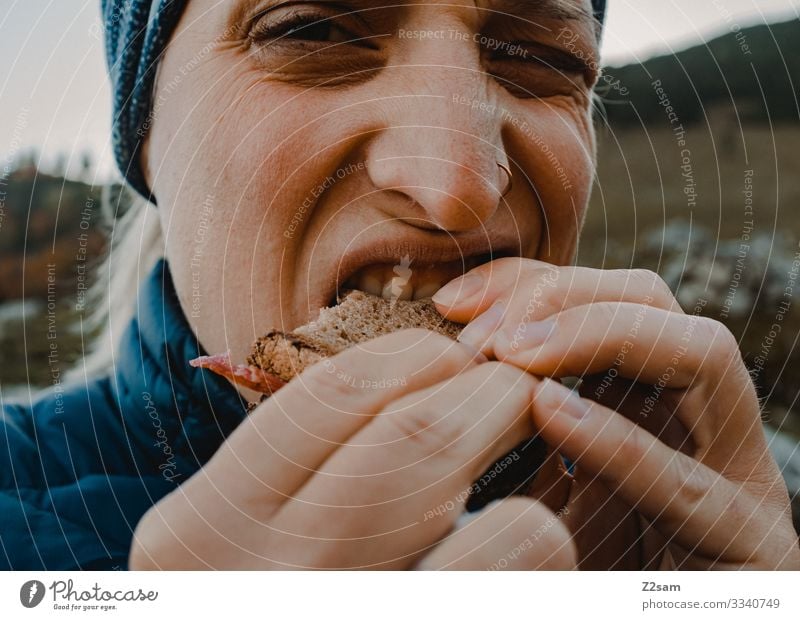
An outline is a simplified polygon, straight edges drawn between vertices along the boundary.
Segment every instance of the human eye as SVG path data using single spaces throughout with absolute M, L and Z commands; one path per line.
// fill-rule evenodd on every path
M 298 45 L 320 48 L 336 45 L 349 44 L 372 48 L 368 34 L 358 17 L 338 6 L 327 5 L 323 6 L 310 3 L 284 3 L 261 13 L 254 19 L 248 35 L 252 43 L 260 45 L 285 46 Z
M 540 43 L 523 41 L 491 43 L 492 49 L 485 49 L 485 55 L 490 73 L 508 90 L 513 94 L 522 98 L 566 94 L 577 89 L 591 88 L 595 78 L 596 69 L 588 56 L 572 53 Z

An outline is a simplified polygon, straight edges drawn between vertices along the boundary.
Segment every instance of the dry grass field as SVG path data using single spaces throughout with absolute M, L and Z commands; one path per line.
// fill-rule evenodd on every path
M 739 338 L 743 353 L 766 403 L 765 416 L 772 424 L 800 438 L 800 415 L 793 412 L 800 389 L 800 354 L 797 347 L 800 330 L 800 280 L 795 259 L 800 249 L 800 164 L 796 153 L 800 138 L 800 124 L 751 124 L 740 127 L 732 115 L 710 114 L 708 124 L 686 127 L 685 146 L 680 148 L 670 128 L 613 130 L 600 129 L 597 181 L 579 248 L 579 264 L 607 268 L 645 267 L 659 272 L 666 279 L 688 312 L 702 299 L 700 313 L 724 321 Z

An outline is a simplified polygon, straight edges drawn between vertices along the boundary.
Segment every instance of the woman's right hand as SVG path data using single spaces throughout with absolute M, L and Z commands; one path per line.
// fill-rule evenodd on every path
M 492 505 L 449 537 L 464 505 L 469 487 L 489 466 L 535 432 L 530 413 L 538 380 L 522 370 L 486 359 L 467 346 L 426 330 L 405 330 L 357 346 L 312 367 L 256 409 L 225 442 L 205 467 L 149 510 L 137 526 L 130 558 L 130 569 L 244 569 L 441 568 L 486 569 L 497 565 L 510 569 L 573 568 L 576 559 L 569 532 L 547 508 L 529 498 L 512 498 Z

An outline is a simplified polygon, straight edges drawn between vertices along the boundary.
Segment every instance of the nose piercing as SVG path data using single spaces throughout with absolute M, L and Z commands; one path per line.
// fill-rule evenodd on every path
M 513 184 L 513 175 L 510 169 L 506 166 L 498 162 L 497 163 L 498 167 L 505 173 L 508 178 L 505 188 L 501 194 L 503 198 L 512 190 Z

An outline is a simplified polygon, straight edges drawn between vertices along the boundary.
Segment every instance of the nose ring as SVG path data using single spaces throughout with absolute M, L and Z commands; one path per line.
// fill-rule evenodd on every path
M 505 173 L 508 179 L 505 187 L 500 196 L 504 198 L 512 190 L 513 184 L 513 175 L 510 169 L 506 166 L 498 162 L 497 163 L 498 167 Z

